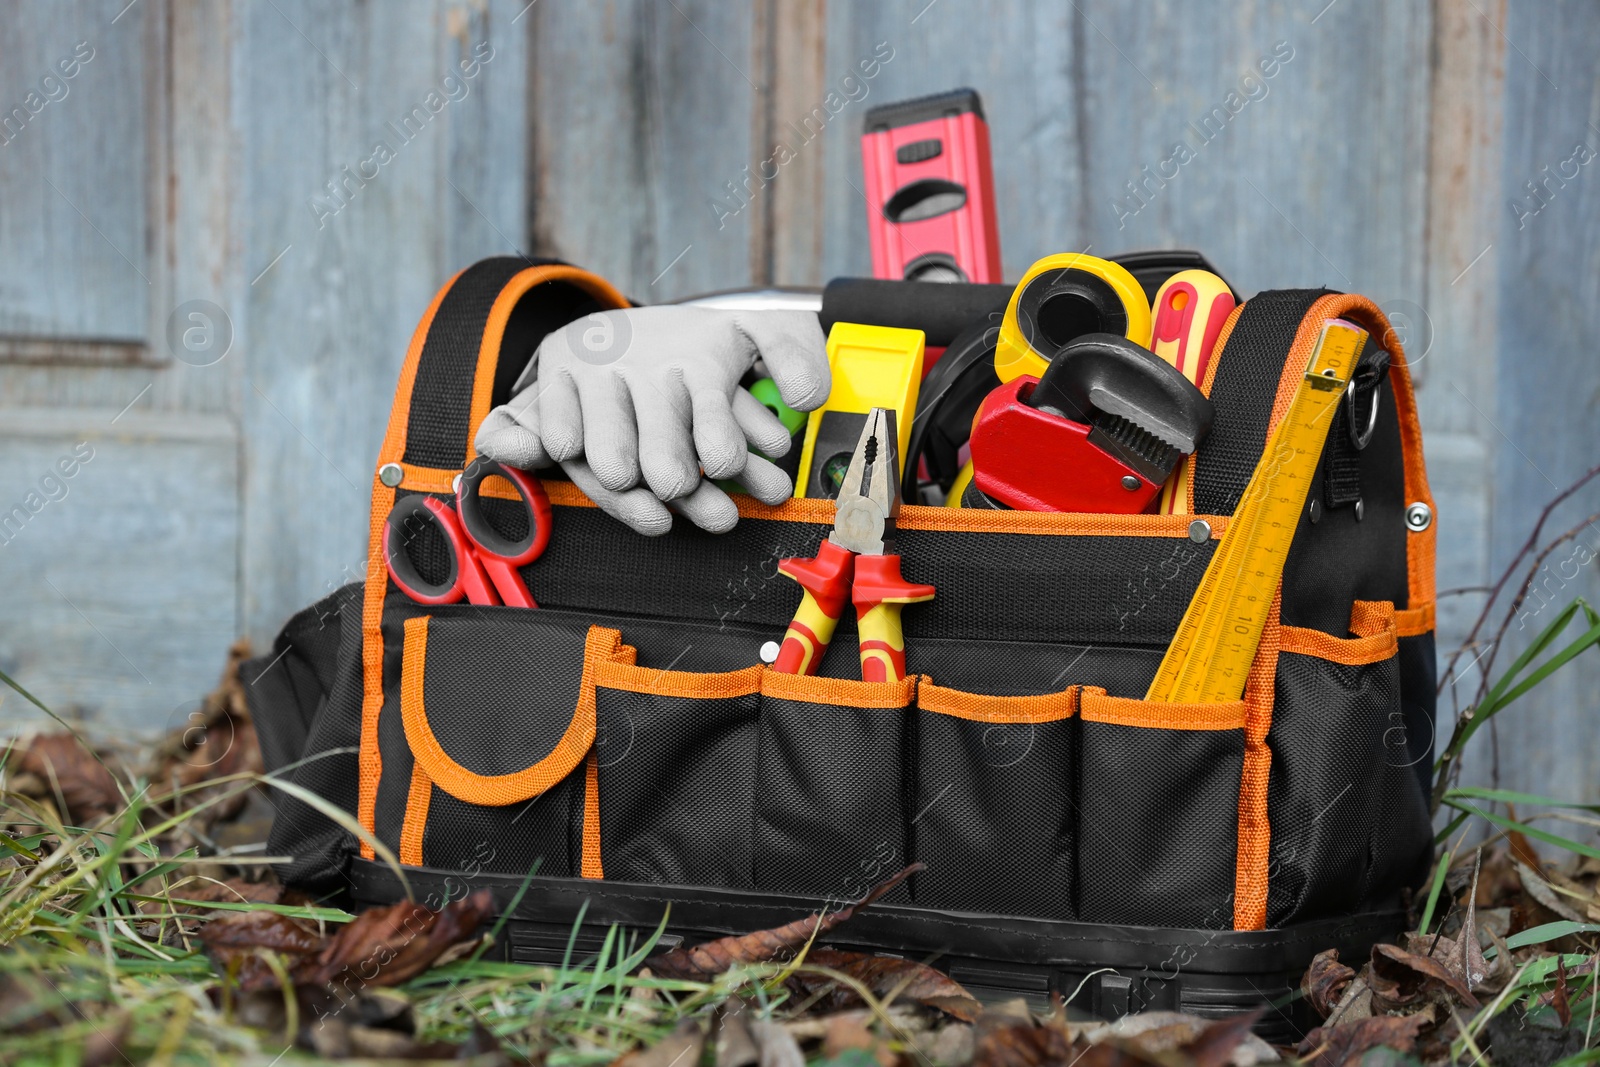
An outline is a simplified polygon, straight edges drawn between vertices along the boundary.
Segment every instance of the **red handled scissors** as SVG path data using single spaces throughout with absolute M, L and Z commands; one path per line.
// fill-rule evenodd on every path
M 470 604 L 538 607 L 517 569 L 538 559 L 549 543 L 552 521 L 551 505 L 540 483 L 525 472 L 479 457 L 457 478 L 454 505 L 430 494 L 414 494 L 397 500 L 385 522 L 384 547 L 388 575 L 412 599 L 422 604 L 441 605 L 467 600 Z M 521 539 L 509 539 L 493 527 L 483 513 L 483 483 L 492 476 L 509 482 L 526 513 L 527 532 Z M 449 572 L 442 581 L 432 582 L 422 576 L 406 548 L 406 542 L 420 523 L 432 523 L 444 537 Z

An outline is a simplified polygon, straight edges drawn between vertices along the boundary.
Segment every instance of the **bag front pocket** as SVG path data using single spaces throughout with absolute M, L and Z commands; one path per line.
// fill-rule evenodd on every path
M 1233 900 L 1240 835 L 1239 802 L 1244 759 L 1246 706 L 1244 701 L 1194 704 L 1169 704 L 1107 696 L 1101 688 L 1086 688 L 1080 696 L 1081 744 L 1078 817 L 1077 918 L 1092 922 L 1225 929 L 1234 928 Z
M 535 867 L 541 875 L 574 876 L 586 872 L 585 852 L 594 833 L 588 825 L 590 792 L 581 765 L 593 746 L 595 729 L 592 669 L 615 654 L 619 639 L 617 631 L 582 627 L 534 612 L 472 608 L 411 615 L 400 622 L 401 639 L 385 643 L 398 654 L 398 716 L 386 704 L 378 738 L 386 767 L 378 799 L 378 835 L 394 844 L 402 863 L 455 870 L 524 873 Z
M 756 889 L 846 900 L 858 899 L 868 888 L 906 865 L 905 800 L 905 721 L 916 680 L 868 682 L 780 674 L 768 671 L 762 674 L 759 740 L 755 785 L 754 870 Z M 883 899 L 904 902 L 910 897 L 904 884 Z
M 755 801 L 755 756 L 762 667 L 706 674 L 638 667 L 623 655 L 596 669 L 597 764 L 601 853 L 605 878 L 621 881 L 753 889 L 752 812 Z
M 914 858 L 927 865 L 914 879 L 913 896 L 917 905 L 1010 915 L 1073 919 L 1074 849 L 1078 688 L 1040 696 L 981 696 L 938 686 L 925 677 L 918 688 L 915 727 L 916 787 L 910 827 Z

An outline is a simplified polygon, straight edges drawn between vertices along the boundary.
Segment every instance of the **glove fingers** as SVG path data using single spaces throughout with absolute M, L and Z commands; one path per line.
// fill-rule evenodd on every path
M 561 466 L 573 483 L 605 513 L 645 536 L 659 536 L 669 531 L 672 524 L 672 513 L 646 489 L 638 487 L 619 492 L 607 489 L 594 475 L 586 463 L 581 459 L 562 461 Z
M 687 518 L 697 526 L 711 533 L 723 533 L 733 528 L 739 519 L 737 507 L 729 496 L 709 480 L 702 480 L 693 492 L 671 502 L 671 509 Z
M 791 446 L 791 435 L 776 415 L 745 389 L 740 388 L 735 391 L 732 402 L 732 414 L 748 442 L 749 446 L 768 457 L 775 458 L 785 455 Z
M 736 479 L 750 494 L 765 504 L 776 506 L 791 498 L 794 492 L 794 486 L 788 475 L 775 465 L 758 455 L 751 454 L 745 468 Z
M 749 452 L 745 434 L 735 417 L 727 397 L 719 393 L 701 390 L 692 395 L 693 423 L 693 438 L 701 466 L 709 478 L 722 478 L 734 476 L 744 469 Z
M 831 374 L 826 349 L 826 341 L 815 313 L 806 311 L 765 311 L 758 313 L 740 314 L 736 324 L 755 344 L 785 403 L 798 411 L 810 411 L 822 406 L 831 391 Z
M 584 445 L 584 427 L 580 397 L 575 383 L 569 375 L 560 372 L 541 376 L 537 385 L 538 414 L 541 436 L 545 449 L 552 459 L 561 462 L 572 459 L 582 454 Z
M 663 502 L 692 494 L 700 481 L 700 467 L 690 429 L 691 403 L 676 383 L 636 382 L 629 385 L 632 405 L 637 418 L 640 466 L 644 481 L 654 495 Z
M 639 442 L 632 403 L 625 383 L 614 375 L 580 377 L 577 387 L 583 410 L 584 458 L 595 477 L 609 489 L 620 492 L 639 484 Z
M 514 418 L 505 405 L 492 410 L 480 425 L 474 441 L 474 447 L 477 453 L 506 465 L 524 470 L 530 470 L 549 465 L 549 460 L 537 431 L 537 420 L 532 418 L 526 420 L 531 426 Z

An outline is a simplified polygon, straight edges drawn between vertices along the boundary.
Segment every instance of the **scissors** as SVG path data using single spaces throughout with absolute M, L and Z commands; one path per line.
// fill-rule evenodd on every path
M 415 494 L 398 499 L 385 521 L 385 559 L 389 577 L 412 599 L 422 604 L 443 605 L 465 600 L 474 605 L 501 605 L 529 608 L 538 607 L 517 569 L 542 555 L 548 543 L 552 524 L 552 508 L 540 483 L 526 473 L 479 456 L 456 480 L 453 510 L 448 502 L 430 494 Z M 493 475 L 511 484 L 527 518 L 527 535 L 514 541 L 499 533 L 485 518 L 482 505 L 484 481 Z M 445 539 L 448 574 L 441 582 L 432 582 L 421 576 L 405 545 L 417 522 L 434 524 Z
M 898 681 L 906 678 L 905 649 L 900 613 L 904 604 L 931 600 L 936 593 L 933 585 L 910 583 L 903 579 L 893 537 L 901 499 L 894 410 L 876 406 L 870 411 L 841 484 L 833 529 L 813 559 L 793 558 L 780 561 L 778 571 L 798 582 L 804 591 L 802 601 L 784 637 L 772 666 L 776 673 L 815 675 L 848 599 L 857 609 L 862 680 L 867 681 Z

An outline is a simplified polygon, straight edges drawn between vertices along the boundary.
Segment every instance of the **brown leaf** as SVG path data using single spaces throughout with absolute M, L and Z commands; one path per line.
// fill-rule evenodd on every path
M 982 1006 L 958 983 L 942 972 L 917 961 L 858 952 L 814 948 L 806 955 L 806 964 L 844 974 L 860 983 L 881 999 L 897 992 L 897 998 L 932 1007 L 965 1022 L 973 1022 L 982 1012 Z M 807 998 L 823 994 L 817 1009 L 826 1012 L 843 1011 L 865 1006 L 854 989 L 826 975 L 799 970 L 788 982 L 799 996 Z
M 1315 1011 L 1325 1020 L 1339 1001 L 1355 974 L 1353 969 L 1339 962 L 1337 949 L 1328 949 L 1316 955 L 1301 980 L 1300 988 Z
M 337 932 L 318 957 L 318 966 L 307 980 L 316 984 L 358 988 L 369 985 L 386 986 L 399 984 L 427 969 L 449 948 L 473 939 L 481 922 L 493 912 L 493 894 L 485 888 L 438 911 L 407 901 L 365 911 Z
M 1038 1026 L 1031 1022 L 1006 1019 L 995 1024 L 979 1026 L 974 1048 L 973 1067 L 1040 1067 L 1072 1063 L 1083 1053 L 1061 1028 L 1052 1025 Z M 1091 1059 L 1105 1058 L 1114 1062 L 1121 1054 L 1107 1046 L 1090 1046 L 1090 1050 L 1101 1049 L 1102 1054 Z
M 654 1045 L 628 1053 L 614 1061 L 613 1067 L 698 1067 L 704 1050 L 705 1035 L 699 1022 L 692 1018 L 683 1020 L 671 1034 Z
M 54 783 L 44 791 L 43 798 L 54 800 L 58 789 L 67 809 L 61 816 L 69 823 L 86 826 L 122 807 L 122 796 L 112 775 L 103 762 L 71 733 L 40 734 L 33 738 L 13 769 L 13 773 L 30 774 L 47 783 Z
M 1479 945 L 1476 910 L 1479 879 L 1482 863 L 1482 849 L 1476 853 L 1471 889 L 1468 894 L 1465 912 L 1457 938 L 1443 945 L 1443 951 L 1433 954 L 1470 991 L 1481 985 L 1487 976 L 1489 968 Z
M 1587 921 L 1587 915 L 1574 907 L 1560 896 L 1545 879 L 1525 864 L 1518 863 L 1516 867 L 1524 893 L 1533 901 L 1547 909 L 1558 917 L 1582 923 Z
M 1303 1059 L 1315 1055 L 1317 1067 L 1337 1067 L 1357 1063 L 1366 1052 L 1376 1047 L 1386 1047 L 1408 1053 L 1414 1048 L 1419 1033 L 1428 1020 L 1426 1015 L 1406 1016 L 1375 1016 L 1312 1030 L 1298 1046 L 1297 1051 Z
M 1391 944 L 1377 944 L 1372 947 L 1370 970 L 1376 1009 L 1392 1010 L 1410 1005 L 1423 996 L 1448 991 L 1468 1007 L 1477 1008 L 1479 1003 L 1461 979 L 1437 960 L 1409 952 Z
M 1564 1029 L 1570 1025 L 1572 1016 L 1568 996 L 1567 973 L 1564 964 L 1564 955 L 1557 955 L 1557 981 L 1553 991 L 1551 1004 Z
M 238 990 L 246 993 L 278 987 L 279 979 L 263 957 L 265 951 L 282 954 L 292 982 L 301 983 L 315 970 L 318 954 L 324 945 L 324 937 L 310 924 L 274 911 L 221 912 L 203 927 L 198 935 L 218 969 L 226 973 L 232 971 Z
M 759 1062 L 762 1067 L 805 1067 L 805 1057 L 794 1037 L 781 1024 L 754 1017 L 748 1023 L 749 1031 L 759 1050 Z
M 1172 1011 L 1148 1011 L 1124 1016 L 1113 1023 L 1088 1027 L 1079 1032 L 1079 1037 L 1093 1045 L 1115 1049 L 1134 1060 L 1150 1063 L 1198 1065 L 1217 1067 L 1233 1062 L 1254 1063 L 1269 1061 L 1274 1057 L 1270 1047 L 1251 1030 L 1264 1012 L 1264 1008 L 1218 1020 Z
M 1231 1062 L 1236 1049 L 1252 1036 L 1254 1026 L 1267 1010 L 1262 1008 L 1217 1020 L 1211 1023 L 1196 1037 L 1181 1047 L 1180 1051 L 1186 1054 L 1197 1067 L 1222 1067 Z
M 914 863 L 887 880 L 874 887 L 858 902 L 832 913 L 817 913 L 775 928 L 722 938 L 696 946 L 681 946 L 646 961 L 653 972 L 663 977 L 707 981 L 725 972 L 736 963 L 760 963 L 789 955 L 816 936 L 822 936 L 837 928 L 923 867 L 922 863 Z
M 827 1016 L 822 1048 L 822 1058 L 831 1060 L 852 1049 L 859 1049 L 869 1052 L 881 1067 L 894 1067 L 900 1058 L 886 1040 L 873 1032 L 867 1025 L 868 1018 L 864 1012 L 852 1011 Z

